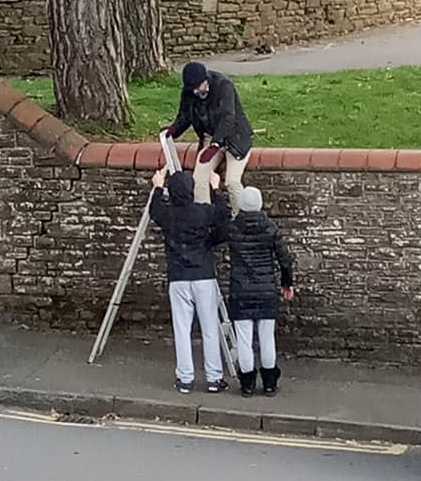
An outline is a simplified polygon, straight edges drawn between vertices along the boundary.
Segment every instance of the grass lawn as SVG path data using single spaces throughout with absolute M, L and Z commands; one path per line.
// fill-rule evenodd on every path
M 265 134 L 256 134 L 254 143 L 261 146 L 322 147 L 421 148 L 421 67 L 404 67 L 387 70 L 360 70 L 321 74 L 277 76 L 259 75 L 233 78 L 254 129 L 267 129 Z M 180 88 L 180 78 L 177 73 L 147 81 L 135 81 L 130 84 L 129 91 L 134 120 L 130 130 L 118 133 L 120 137 L 143 140 L 157 139 L 159 128 L 171 122 L 177 111 Z M 30 80 L 15 80 L 10 83 L 23 91 L 45 108 L 52 109 L 54 105 L 54 98 L 50 79 L 42 78 Z M 78 127 L 94 138 L 108 137 L 108 133 L 101 131 L 93 125 L 79 123 Z M 190 132 L 184 136 L 184 140 L 194 140 L 194 135 Z

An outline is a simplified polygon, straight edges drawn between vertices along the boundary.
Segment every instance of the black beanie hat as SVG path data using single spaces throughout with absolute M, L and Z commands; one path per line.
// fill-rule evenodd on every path
M 207 78 L 208 73 L 206 67 L 202 63 L 196 62 L 190 62 L 185 65 L 182 74 L 184 86 L 187 90 L 193 90 L 200 86 Z

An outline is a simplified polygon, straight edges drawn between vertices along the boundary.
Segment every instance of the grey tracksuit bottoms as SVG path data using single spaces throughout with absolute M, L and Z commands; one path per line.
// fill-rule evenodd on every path
M 214 278 L 209 280 L 183 281 L 170 282 L 169 293 L 175 342 L 176 360 L 176 375 L 184 384 L 194 381 L 194 368 L 192 352 L 191 335 L 194 314 L 195 310 L 201 326 L 205 372 L 208 383 L 223 379 L 223 368 L 220 347 L 218 306 L 219 304 L 217 282 Z
M 254 368 L 253 335 L 255 321 L 249 320 L 239 320 L 234 322 L 235 330 L 237 338 L 238 359 L 240 370 L 244 373 L 251 372 Z M 257 326 L 259 342 L 261 362 L 261 366 L 266 369 L 271 369 L 275 367 L 276 363 L 275 323 L 274 319 L 257 320 Z

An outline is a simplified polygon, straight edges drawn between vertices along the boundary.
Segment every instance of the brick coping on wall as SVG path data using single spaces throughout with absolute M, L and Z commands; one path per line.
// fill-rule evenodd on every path
M 21 128 L 42 145 L 63 158 L 82 167 L 102 167 L 147 170 L 152 170 L 162 167 L 164 161 L 161 147 L 158 142 L 128 143 L 107 143 L 91 142 L 70 127 L 41 108 L 23 94 L 0 81 L 0 112 Z M 252 170 L 293 170 L 380 171 L 421 171 L 421 150 L 365 149 L 269 148 L 254 148 L 248 166 Z M 190 143 L 177 143 L 177 148 L 183 168 L 193 168 L 197 145 Z

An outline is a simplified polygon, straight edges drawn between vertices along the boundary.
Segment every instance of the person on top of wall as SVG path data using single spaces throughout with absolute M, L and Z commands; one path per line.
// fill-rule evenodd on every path
M 212 205 L 194 203 L 194 182 L 190 172 L 176 172 L 168 180 L 169 203 L 164 201 L 164 189 L 165 175 L 158 170 L 152 180 L 155 189 L 150 206 L 150 218 L 161 228 L 164 236 L 168 273 L 170 301 L 176 353 L 176 388 L 180 393 L 189 394 L 194 386 L 194 370 L 191 341 L 191 331 L 195 310 L 198 317 L 202 334 L 205 369 L 209 392 L 219 392 L 227 389 L 228 385 L 223 378 L 223 368 L 220 349 L 218 306 L 219 296 L 214 266 L 213 251 L 213 234 L 229 221 L 229 210 L 225 199 L 218 191 L 220 179 L 218 175 L 213 173 L 210 180 L 213 201 Z
M 265 395 L 272 396 L 276 393 L 277 383 L 281 373 L 276 361 L 275 322 L 278 313 L 279 291 L 276 281 L 276 260 L 281 269 L 281 293 L 286 300 L 290 300 L 294 297 L 292 264 L 288 248 L 277 226 L 262 211 L 263 198 L 259 188 L 247 187 L 239 194 L 238 205 L 241 212 L 217 233 L 215 243 L 227 242 L 230 250 L 230 282 L 229 305 L 230 317 L 234 324 L 237 337 L 239 372 L 241 392 L 244 397 L 251 397 L 255 391 L 257 372 L 254 365 L 253 340 L 254 326 L 256 322 L 259 341 L 261 367 L 260 371 Z
M 232 82 L 222 73 L 208 70 L 204 65 L 198 62 L 188 62 L 182 71 L 183 86 L 178 114 L 173 124 L 165 128 L 167 137 L 178 138 L 192 125 L 199 139 L 199 147 L 194 171 L 195 189 L 195 201 L 199 203 L 210 203 L 209 180 L 211 172 L 215 171 L 225 156 L 226 160 L 226 169 L 225 182 L 230 198 L 231 206 L 234 214 L 238 212 L 237 199 L 243 187 L 241 180 L 250 156 L 253 132 L 248 119 L 243 109 L 237 92 Z

